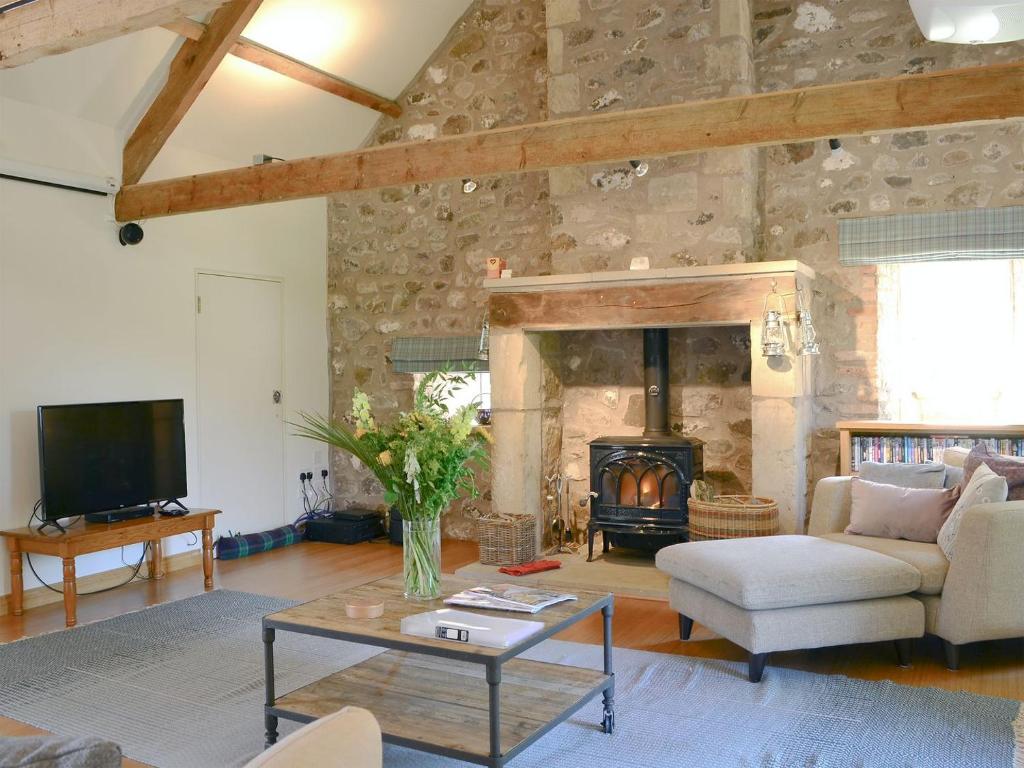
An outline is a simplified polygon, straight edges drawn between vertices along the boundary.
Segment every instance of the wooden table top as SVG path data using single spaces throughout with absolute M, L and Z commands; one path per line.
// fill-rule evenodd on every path
M 462 606 L 445 605 L 442 598 L 429 601 L 414 601 L 403 598 L 403 579 L 399 575 L 333 594 L 266 616 L 263 626 L 430 654 L 434 653 L 454 657 L 511 657 L 612 602 L 612 594 L 572 590 L 578 599 L 550 606 L 535 614 L 475 609 Z M 399 625 L 405 616 L 448 608 L 491 616 L 498 616 L 543 622 L 545 628 L 511 648 L 494 648 L 402 634 Z M 374 619 L 355 619 L 347 617 L 345 609 L 346 600 L 357 597 L 375 599 L 384 602 L 384 615 Z M 485 585 L 485 582 L 442 576 L 441 596 L 448 596 L 463 590 Z M 568 590 L 551 587 L 553 591 L 564 592 Z
M 186 521 L 194 520 L 199 523 L 198 527 L 202 527 L 202 521 L 206 516 L 220 514 L 221 510 L 198 508 L 192 508 L 188 515 L 171 515 L 163 516 L 156 514 L 149 516 L 111 523 L 88 523 L 83 518 L 66 527 L 64 532 L 52 526 L 47 526 L 42 531 L 38 530 L 38 524 L 0 531 L 0 536 L 21 541 L 52 541 L 56 540 L 67 541 L 79 538 L 122 533 L 144 533 L 140 530 L 150 526 L 155 530 L 165 527 L 175 528 L 188 527 Z

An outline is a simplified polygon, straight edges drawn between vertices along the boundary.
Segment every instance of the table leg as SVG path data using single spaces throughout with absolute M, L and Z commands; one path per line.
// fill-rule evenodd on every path
M 489 688 L 489 723 L 490 757 L 497 758 L 501 756 L 500 707 L 500 696 L 501 668 L 500 664 L 492 662 L 486 665 L 486 678 Z
M 213 589 L 214 584 L 213 577 L 213 544 L 212 529 L 209 527 L 204 527 L 202 534 L 204 585 L 206 590 Z M 210 524 L 209 520 L 206 525 Z
M 265 675 L 265 703 L 267 707 L 274 706 L 275 700 L 273 643 L 274 643 L 276 631 L 272 628 L 263 628 Z M 265 712 L 265 746 L 268 747 L 276 743 L 278 736 L 278 717 Z
M 22 553 L 15 540 L 9 540 L 10 573 L 11 577 L 11 611 L 13 615 L 19 616 L 23 614 L 23 596 L 24 592 L 22 572 L 23 565 L 22 560 Z
M 164 573 L 162 549 L 162 539 L 149 540 L 149 545 L 150 557 L 148 565 L 148 573 L 150 579 L 159 580 L 164 577 Z
M 77 594 L 75 565 L 75 561 L 74 557 L 63 557 L 63 586 L 64 602 L 66 617 L 66 626 L 71 627 L 75 626 L 77 622 L 76 614 L 77 610 Z
M 605 733 L 611 734 L 614 729 L 614 686 L 612 629 L 613 603 L 602 608 L 603 626 L 604 673 L 612 677 L 609 687 L 603 693 L 603 717 L 602 726 Z

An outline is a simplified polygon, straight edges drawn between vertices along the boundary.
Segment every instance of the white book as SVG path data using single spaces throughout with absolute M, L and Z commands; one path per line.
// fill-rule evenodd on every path
M 442 609 L 408 616 L 402 619 L 400 629 L 403 634 L 450 641 L 459 644 L 470 644 L 496 648 L 508 648 L 533 635 L 545 626 L 542 622 L 483 615 L 450 609 Z

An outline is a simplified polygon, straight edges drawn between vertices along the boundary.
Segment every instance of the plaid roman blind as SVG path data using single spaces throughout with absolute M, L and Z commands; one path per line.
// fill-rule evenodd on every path
M 480 336 L 453 336 L 451 337 L 401 337 L 394 340 L 389 357 L 396 372 L 407 373 L 424 373 L 447 368 L 453 371 L 488 371 L 488 362 L 480 357 Z
M 839 220 L 839 254 L 842 265 L 851 266 L 902 262 L 1024 258 L 1024 207 L 1016 206 L 863 218 L 843 219 Z

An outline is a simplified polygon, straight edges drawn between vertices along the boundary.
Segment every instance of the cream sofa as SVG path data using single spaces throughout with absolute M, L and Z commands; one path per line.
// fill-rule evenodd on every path
M 376 718 L 369 711 L 356 707 L 346 707 L 334 713 L 315 720 L 294 732 L 247 763 L 246 768 L 298 768 L 320 766 L 336 766 L 340 768 L 382 768 L 382 734 Z
M 921 574 L 921 584 L 912 596 L 923 603 L 925 610 L 925 632 L 940 637 L 944 642 L 947 666 L 955 670 L 959 665 L 959 647 L 967 643 L 1024 636 L 1024 501 L 979 505 L 967 511 L 957 536 L 953 560 L 948 561 L 937 544 L 893 540 L 841 533 L 850 520 L 850 477 L 823 478 L 816 486 L 809 528 L 810 535 L 878 552 L 903 561 L 915 567 Z M 943 457 L 952 474 L 962 468 L 967 451 L 947 450 Z
M 909 661 L 909 639 L 928 633 L 943 638 L 948 668 L 959 667 L 959 646 L 969 642 L 1024 636 L 1024 502 L 979 505 L 966 512 L 958 534 L 952 563 L 935 544 L 843 534 L 850 517 L 851 477 L 836 477 L 821 479 L 815 490 L 808 536 L 787 536 L 678 544 L 658 551 L 657 566 L 670 575 L 669 602 L 680 614 L 680 637 L 687 640 L 694 620 L 747 649 L 750 655 L 748 673 L 751 681 L 758 682 L 770 652 L 866 642 L 895 641 L 901 665 Z M 966 451 L 953 450 L 944 456 L 951 485 L 961 473 Z

